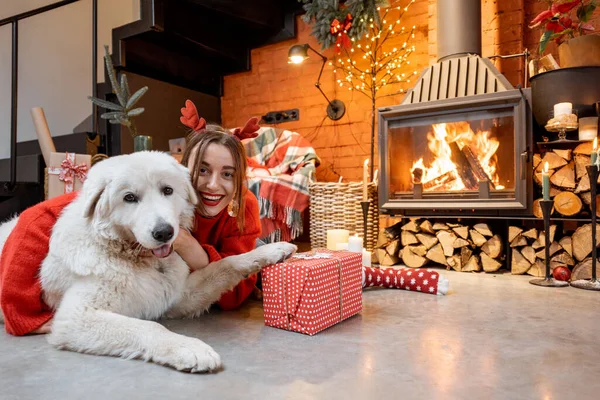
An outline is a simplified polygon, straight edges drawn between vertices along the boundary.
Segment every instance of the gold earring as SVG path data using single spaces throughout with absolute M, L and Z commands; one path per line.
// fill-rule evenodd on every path
M 228 215 L 232 217 L 236 217 L 237 215 L 238 210 L 237 202 L 234 200 L 233 200 L 228 204 L 227 209 Z

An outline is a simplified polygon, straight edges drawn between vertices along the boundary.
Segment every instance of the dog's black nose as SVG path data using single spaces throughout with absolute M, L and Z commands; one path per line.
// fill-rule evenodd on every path
M 152 233 L 153 238 L 158 241 L 161 242 L 166 242 L 170 240 L 173 236 L 174 234 L 174 229 L 171 225 L 163 223 L 163 224 L 156 226 Z

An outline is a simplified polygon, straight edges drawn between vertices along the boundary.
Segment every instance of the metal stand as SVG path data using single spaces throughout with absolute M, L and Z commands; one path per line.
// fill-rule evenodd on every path
M 365 248 L 367 248 L 367 220 L 370 201 L 362 201 L 360 202 L 363 214 L 363 243 Z
M 596 231 L 596 202 L 595 200 L 597 191 L 598 167 L 595 165 L 588 165 L 586 167 L 590 181 L 591 191 L 591 198 L 592 200 L 590 205 L 591 209 L 592 235 L 592 273 L 591 280 L 584 280 L 584 279 L 571 282 L 571 286 L 582 289 L 600 291 L 600 281 L 597 280 L 596 266 L 597 262 Z
M 550 216 L 553 205 L 553 200 L 541 200 L 540 205 L 542 209 L 543 215 L 545 234 L 545 258 L 546 274 L 544 279 L 532 279 L 529 283 L 534 285 L 546 287 L 568 287 L 568 282 L 556 280 L 552 276 L 550 270 L 550 256 L 549 252 L 550 244 L 549 230 L 550 224 Z

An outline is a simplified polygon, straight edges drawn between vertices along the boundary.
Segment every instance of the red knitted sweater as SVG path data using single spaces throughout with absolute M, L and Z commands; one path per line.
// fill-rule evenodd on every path
M 41 265 L 49 250 L 49 241 L 52 228 L 64 208 L 76 197 L 77 192 L 60 196 L 33 206 L 22 213 L 15 227 L 9 236 L 0 255 L 0 304 L 4 317 L 6 331 L 13 335 L 25 335 L 35 330 L 52 318 L 53 312 L 42 300 L 42 291 L 38 276 Z M 197 231 L 194 235 L 206 250 L 212 262 L 228 255 L 240 254 L 254 249 L 260 233 L 260 220 L 257 198 L 248 190 L 245 210 L 246 222 L 243 234 L 239 232 L 235 218 L 230 217 L 225 210 L 215 218 L 203 218 L 197 214 L 196 223 Z M 257 278 L 253 276 L 241 282 L 231 291 L 224 294 L 218 303 L 224 309 L 233 309 L 241 305 L 251 293 Z

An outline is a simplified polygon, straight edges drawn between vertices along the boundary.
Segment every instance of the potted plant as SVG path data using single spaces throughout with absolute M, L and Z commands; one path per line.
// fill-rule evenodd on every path
M 133 108 L 149 88 L 146 86 L 141 88 L 132 95 L 130 93 L 126 75 L 122 73 L 120 82 L 117 80 L 116 73 L 108 48 L 105 44 L 105 55 L 104 57 L 113 93 L 117 96 L 118 103 L 114 103 L 109 101 L 92 97 L 88 97 L 93 103 L 100 107 L 105 108 L 108 112 L 101 115 L 101 118 L 108 119 L 110 124 L 119 124 L 128 128 L 134 142 L 134 151 L 152 150 L 152 137 L 138 134 L 133 118 L 142 114 L 146 110 L 142 107 Z
M 538 15 L 531 21 L 530 28 L 542 27 L 543 31 L 540 41 L 539 48 L 540 57 L 544 53 L 549 42 L 553 40 L 559 45 L 558 49 L 561 67 L 594 66 L 600 66 L 600 36 L 596 34 L 588 35 L 595 30 L 589 22 L 597 7 L 597 0 L 545 0 L 550 7 Z

